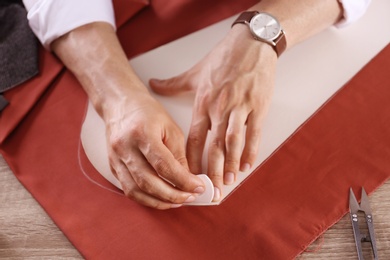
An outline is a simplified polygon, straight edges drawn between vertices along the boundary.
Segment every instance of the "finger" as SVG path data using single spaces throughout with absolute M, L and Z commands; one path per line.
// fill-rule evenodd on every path
M 132 157 L 137 164 L 136 165 L 131 161 L 123 162 L 119 162 L 114 165 L 115 172 L 122 186 L 123 191 L 127 196 L 141 202 L 144 199 L 150 201 L 152 197 L 154 202 L 159 201 L 167 203 L 180 204 L 193 201 L 195 198 L 192 194 L 178 190 L 158 176 L 150 166 L 142 155 L 133 155 Z M 148 198 L 144 197 L 147 195 Z
M 178 204 L 165 202 L 157 199 L 145 193 L 140 190 L 133 192 L 133 196 L 132 199 L 140 204 L 153 208 L 163 210 L 173 208 L 177 208 L 182 206 L 184 204 Z
M 247 122 L 246 136 L 245 140 L 245 144 L 241 158 L 240 163 L 240 170 L 244 172 L 249 170 L 253 165 L 257 157 L 261 138 L 261 125 L 262 117 L 258 115 L 257 115 L 255 111 L 249 114 Z
M 203 193 L 204 189 L 204 184 L 197 176 L 192 174 L 176 160 L 170 150 L 160 141 L 154 141 L 152 139 L 150 143 L 144 147 L 140 147 L 140 149 L 143 154 L 156 173 L 163 178 L 171 183 L 179 189 L 186 192 L 197 193 Z
M 119 167 L 122 168 L 119 175 L 115 170 L 115 174 L 118 178 L 122 184 L 122 188 L 126 196 L 140 204 L 153 208 L 162 210 L 172 208 L 176 208 L 181 206 L 183 204 L 171 203 L 167 202 L 154 197 L 140 190 L 133 179 L 130 174 L 126 174 L 123 170 L 124 167 Z
M 210 143 L 208 149 L 208 174 L 215 187 L 215 193 L 213 201 L 219 201 L 221 196 L 221 192 L 223 184 L 224 163 L 225 149 L 225 140 L 227 124 L 227 120 L 212 126 L 210 137 Z
M 163 138 L 163 142 L 165 146 L 169 149 L 176 160 L 184 167 L 189 171 L 189 169 L 188 162 L 186 157 L 185 146 L 184 137 L 182 133 L 179 129 L 174 129 L 172 130 L 167 132 Z
M 244 134 L 245 123 L 247 118 L 247 113 L 242 113 L 234 109 L 230 115 L 230 116 L 226 133 L 226 149 L 224 169 L 224 183 L 228 185 L 234 183 L 235 179 L 240 167 L 240 159 L 242 151 L 244 138 L 243 134 Z
M 189 133 L 187 140 L 187 155 L 189 167 L 191 172 L 195 174 L 201 174 L 203 170 L 202 165 L 202 158 L 205 144 L 209 128 L 210 128 L 210 122 L 208 116 L 203 115 L 199 115 L 199 116 L 194 113 Z
M 191 90 L 191 88 L 187 81 L 186 82 L 185 77 L 183 74 L 178 76 L 163 80 L 157 79 L 151 79 L 149 80 L 149 84 L 153 91 L 161 95 L 173 95 Z

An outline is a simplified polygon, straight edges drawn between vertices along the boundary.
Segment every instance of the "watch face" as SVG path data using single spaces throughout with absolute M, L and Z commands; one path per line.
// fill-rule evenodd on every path
M 268 41 L 270 41 L 274 39 L 279 35 L 281 31 L 281 27 L 279 23 L 276 18 L 275 19 L 272 15 L 265 13 L 259 13 L 252 18 L 250 22 L 250 27 L 251 31 L 257 38 L 262 39 Z

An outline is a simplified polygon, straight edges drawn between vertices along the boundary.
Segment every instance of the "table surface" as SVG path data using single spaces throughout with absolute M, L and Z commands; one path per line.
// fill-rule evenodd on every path
M 82 257 L 25 188 L 20 184 L 0 154 L 0 259 L 57 259 L 61 258 L 72 259 L 82 259 Z M 353 235 L 351 223 L 348 214 L 326 232 L 316 241 L 310 246 L 308 250 L 301 255 L 298 259 L 357 259 L 357 255 Z M 379 259 L 390 259 L 390 180 L 389 180 L 377 190 L 369 197 L 373 213 Z M 386 0 L 373 2 L 378 8 L 370 11 L 367 15 L 374 15 L 382 5 L 390 5 Z M 365 243 L 364 247 L 365 259 L 372 259 L 369 243 Z

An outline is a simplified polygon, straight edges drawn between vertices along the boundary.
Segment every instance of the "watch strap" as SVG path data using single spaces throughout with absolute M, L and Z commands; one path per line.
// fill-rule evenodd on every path
M 272 46 L 274 49 L 278 57 L 286 50 L 287 44 L 285 34 L 283 30 L 281 30 L 281 32 L 277 38 L 273 40 L 274 44 Z M 246 11 L 242 13 L 241 13 L 233 23 L 232 28 L 234 25 L 239 23 L 249 25 L 252 18 L 256 15 L 260 13 L 261 12 L 255 11 Z
M 278 57 L 286 50 L 287 44 L 286 38 L 283 30 L 281 30 L 281 32 L 278 37 L 274 40 L 275 45 L 273 46 L 276 52 Z
M 232 27 L 236 24 L 239 23 L 245 24 L 249 24 L 251 20 L 255 15 L 259 14 L 259 12 L 257 11 L 248 11 L 241 13 L 235 21 L 233 22 Z

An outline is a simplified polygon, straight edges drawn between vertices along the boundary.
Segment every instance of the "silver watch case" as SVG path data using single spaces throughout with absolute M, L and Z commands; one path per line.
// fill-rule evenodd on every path
M 281 26 L 278 20 L 272 15 L 268 13 L 262 12 L 261 12 L 252 17 L 252 18 L 249 23 L 249 25 L 250 31 L 253 37 L 257 40 L 265 42 L 272 45 L 273 46 L 277 45 L 276 44 L 274 41 L 275 39 L 279 37 L 282 31 Z M 274 36 L 266 38 L 260 36 L 256 31 L 258 25 L 256 23 L 262 16 L 266 16 L 270 17 L 275 24 L 277 24 L 278 29 L 276 34 Z

